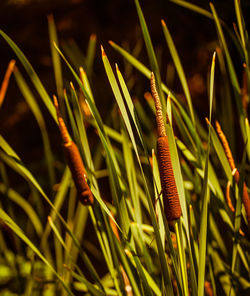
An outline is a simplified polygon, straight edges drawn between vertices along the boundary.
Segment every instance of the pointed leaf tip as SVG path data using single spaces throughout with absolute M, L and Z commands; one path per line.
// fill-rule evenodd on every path
M 54 105 L 56 109 L 59 107 L 58 102 L 56 95 L 53 95 L 53 99 Z
M 162 18 L 161 21 L 162 26 L 166 27 L 166 24 L 164 20 Z
M 79 69 L 79 70 L 81 74 L 85 74 L 87 72 L 83 69 L 82 65 Z
M 116 71 L 119 72 L 120 72 L 119 68 L 117 63 L 115 63 Z
M 205 120 L 208 125 L 210 125 L 210 122 L 208 118 L 206 116 Z
M 49 23 L 51 23 L 53 20 L 53 14 L 48 14 L 47 17 Z
M 96 34 L 91 34 L 90 37 L 91 40 L 96 40 Z
M 213 54 L 212 64 L 213 63 L 215 63 L 216 55 L 216 50 Z
M 102 57 L 105 57 L 106 55 L 106 54 L 102 45 L 101 46 Z
M 70 86 L 75 92 L 75 88 L 72 81 L 70 81 Z
M 109 40 L 108 42 L 112 47 L 114 44 L 115 43 L 111 40 Z

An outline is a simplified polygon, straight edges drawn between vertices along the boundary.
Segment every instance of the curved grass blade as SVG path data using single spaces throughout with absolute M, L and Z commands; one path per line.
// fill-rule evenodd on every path
M 189 89 L 184 71 L 177 51 L 171 35 L 163 19 L 162 22 L 162 26 L 165 38 L 171 54 L 173 60 L 178 74 L 180 80 L 186 97 L 193 125 L 195 126 L 195 121 L 193 109 L 192 101 Z
M 17 56 L 24 67 L 32 82 L 34 86 L 38 92 L 41 97 L 41 98 L 49 111 L 54 120 L 57 122 L 55 109 L 51 100 L 45 89 L 42 84 L 39 78 L 35 72 L 33 68 L 25 56 L 19 48 L 13 41 L 10 37 L 1 30 L 0 31 L 0 35 L 3 37 L 13 50 Z
M 51 188 L 55 183 L 55 173 L 53 165 L 53 157 L 50 145 L 50 142 L 46 126 L 45 121 L 38 105 L 31 91 L 28 86 L 23 77 L 17 68 L 15 66 L 14 75 L 17 83 L 23 95 L 33 114 L 36 119 L 37 122 L 41 132 L 44 150 L 46 160 L 48 168 L 49 177 Z
M 43 231 L 43 227 L 41 222 L 38 216 L 32 207 L 26 200 L 24 197 L 23 197 L 17 192 L 11 188 L 8 188 L 7 193 L 9 199 L 11 200 L 23 209 L 24 212 L 26 213 L 34 227 L 38 236 L 40 237 L 41 236 Z M 3 184 L 0 183 L 0 191 L 2 194 L 6 192 L 7 187 Z
M 202 8 L 197 5 L 194 4 L 187 1 L 181 0 L 169 0 L 172 2 L 183 7 L 195 12 L 206 17 L 210 19 L 213 19 L 213 14 L 207 10 Z M 237 39 L 230 28 L 227 26 L 225 22 L 220 19 L 219 20 L 220 22 L 230 36 L 238 50 L 241 55 L 242 53 L 242 51 L 240 47 Z
M 161 86 L 161 80 L 159 68 L 155 53 L 153 47 L 152 43 L 148 29 L 145 19 L 138 0 L 135 0 L 135 3 L 140 23 L 141 28 L 143 35 L 147 51 L 148 56 L 150 63 L 151 71 L 154 72 L 155 76 L 156 84 L 157 88 L 160 98 L 163 110 L 163 114 L 166 114 L 166 104 L 163 92 Z

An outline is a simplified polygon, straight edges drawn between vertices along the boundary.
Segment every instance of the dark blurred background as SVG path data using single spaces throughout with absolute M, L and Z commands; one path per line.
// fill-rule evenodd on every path
M 6 0 L 0 2 L 0 28 L 12 38 L 28 58 L 50 95 L 56 92 L 49 42 L 47 18 L 47 14 L 53 14 L 57 28 L 59 40 L 59 48 L 63 43 L 74 40 L 85 54 L 89 38 L 92 33 L 97 34 L 97 49 L 93 76 L 91 80 L 96 100 L 101 113 L 104 117 L 113 99 L 112 93 L 108 84 L 101 60 L 100 44 L 102 44 L 112 64 L 117 62 L 123 71 L 123 60 L 108 44 L 109 39 L 132 50 L 142 37 L 135 7 L 133 0 L 120 1 L 114 0 L 99 1 L 93 0 Z M 160 20 L 164 19 L 172 35 L 184 67 L 194 101 L 195 108 L 202 118 L 207 115 L 207 75 L 211 61 L 212 54 L 216 46 L 216 31 L 213 21 L 165 0 L 141 0 L 140 3 L 142 7 L 156 51 L 161 62 L 161 69 L 163 81 L 165 81 L 167 65 L 172 63 L 166 43 L 162 32 Z M 42 153 L 41 139 L 38 128 L 12 77 L 4 103 L 0 110 L 0 132 L 15 149 L 26 162 L 40 158 Z M 234 5 L 233 0 L 213 1 L 220 17 L 232 28 L 232 24 L 235 20 Z M 0 81 L 2 81 L 7 66 L 11 58 L 16 59 L 15 55 L 3 39 L 0 39 Z M 131 90 L 131 95 L 143 99 L 143 93 L 149 90 L 149 84 L 140 74 Z M 249 27 L 250 1 L 241 1 L 246 22 Z M 55 126 L 50 120 L 50 116 L 47 114 L 51 134 L 60 142 L 57 136 L 58 132 Z M 144 45 L 139 53 L 140 60 L 148 66 L 149 65 Z M 64 70 L 65 87 L 69 87 L 67 82 L 73 79 L 63 62 Z M 176 92 L 181 94 L 182 90 L 176 77 L 172 86 Z M 204 8 L 209 10 L 209 1 L 191 1 Z M 24 72 L 18 60 L 17 66 Z M 40 104 L 42 108 L 46 114 L 47 110 Z M 236 50 L 232 47 L 232 54 Z M 106 102 L 101 104 L 97 102 Z

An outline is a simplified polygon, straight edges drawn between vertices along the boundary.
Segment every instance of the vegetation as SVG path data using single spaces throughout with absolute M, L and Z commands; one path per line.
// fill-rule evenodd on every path
M 156 295 L 248 295 L 250 290 L 249 267 L 250 204 L 249 195 L 250 129 L 248 120 L 250 81 L 249 41 L 239 0 L 234 1 L 235 13 L 237 21 L 234 28 L 228 27 L 219 17 L 212 2 L 208 11 L 183 0 L 171 0 L 175 3 L 211 19 L 217 31 L 218 41 L 211 56 L 208 79 L 208 107 L 206 120 L 196 112 L 182 64 L 166 23 L 162 20 L 162 30 L 186 99 L 181 99 L 163 81 L 147 25 L 139 1 L 134 0 L 149 61 L 149 66 L 143 64 L 134 56 L 111 40 L 110 46 L 123 57 L 126 65 L 132 65 L 134 69 L 126 80 L 117 66 L 113 68 L 102 46 L 101 53 L 107 79 L 107 88 L 111 87 L 115 101 L 106 121 L 102 118 L 95 100 L 95 86 L 91 82 L 96 46 L 96 37 L 91 35 L 82 67 L 76 51 L 72 48 L 60 46 L 57 39 L 56 27 L 52 15 L 48 19 L 51 49 L 57 92 L 54 102 L 25 56 L 14 42 L 1 30 L 0 35 L 9 45 L 22 65 L 22 71 L 11 61 L 5 76 L 0 93 L 0 107 L 4 100 L 8 82 L 12 71 L 20 91 L 30 108 L 40 129 L 43 145 L 46 170 L 42 177 L 34 175 L 15 151 L 14 147 L 1 136 L 0 141 L 1 191 L 0 212 L 0 279 L 1 295 Z M 37 101 L 39 96 L 58 128 L 66 158 L 54 154 L 46 119 Z M 129 86 L 137 70 L 148 79 L 148 92 L 151 83 L 151 93 L 145 93 L 146 100 L 132 100 Z M 228 39 L 233 44 L 241 61 L 240 69 L 236 71 L 228 44 Z M 9 181 L 14 172 L 26 189 L 12 188 Z M 72 82 L 64 82 L 61 63 L 66 64 L 72 74 Z M 235 160 L 235 150 L 230 149 L 239 146 Z M 235 134 L 234 123 L 240 128 Z M 103 180 L 110 185 L 104 187 Z

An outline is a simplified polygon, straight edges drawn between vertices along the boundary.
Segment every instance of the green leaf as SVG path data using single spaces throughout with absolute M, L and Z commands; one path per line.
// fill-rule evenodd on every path
M 204 296 L 205 269 L 206 265 L 207 233 L 208 211 L 210 193 L 208 184 L 209 166 L 210 141 L 211 136 L 210 125 L 209 126 L 208 142 L 207 151 L 205 169 L 204 175 L 202 195 L 202 204 L 201 219 L 200 226 L 199 249 L 199 255 L 198 278 L 198 296 Z M 211 71 L 210 75 L 209 108 L 209 121 L 211 121 L 212 111 L 212 105 L 214 93 L 214 81 L 215 59 L 215 52 L 212 59 Z

